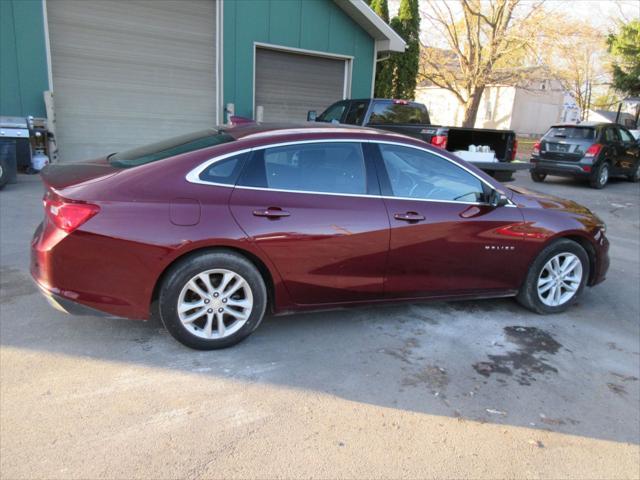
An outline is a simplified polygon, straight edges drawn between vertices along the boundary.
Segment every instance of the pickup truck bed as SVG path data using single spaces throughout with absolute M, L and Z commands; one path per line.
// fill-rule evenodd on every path
M 506 130 L 480 129 L 432 125 L 426 107 L 420 103 L 402 100 L 380 99 L 356 99 L 337 102 L 332 105 L 319 116 L 315 117 L 314 112 L 309 112 L 308 120 L 359 125 L 386 130 L 414 137 L 453 153 L 457 151 L 469 151 L 471 145 L 480 146 L 488 146 L 495 154 L 495 161 L 470 161 L 476 166 L 501 181 L 510 181 L 515 170 L 530 169 L 528 164 L 513 162 L 517 149 L 516 135 L 514 131 Z

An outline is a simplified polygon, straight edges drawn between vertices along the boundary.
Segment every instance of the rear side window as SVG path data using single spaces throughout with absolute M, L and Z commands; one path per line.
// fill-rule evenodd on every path
M 346 117 L 344 123 L 349 124 L 356 125 L 360 125 L 363 123 L 365 114 L 366 114 L 368 102 L 353 102 L 350 107 Z
M 612 127 L 608 127 L 605 129 L 604 136 L 606 141 L 609 142 L 618 142 L 619 140 L 618 136 L 615 129 Z
M 426 108 L 422 105 L 408 103 L 376 102 L 371 113 L 368 123 L 372 125 L 393 124 L 430 124 L 429 117 Z
M 247 154 L 245 153 L 218 161 L 210 165 L 199 174 L 199 179 L 203 181 L 228 185 L 234 185 L 242 169 L 243 162 Z
M 568 127 L 553 127 L 545 134 L 544 138 L 547 140 L 553 140 L 554 138 L 563 139 L 586 140 L 593 140 L 595 137 L 595 129 L 590 127 L 575 127 L 572 126 Z
M 221 130 L 205 130 L 202 131 L 176 137 L 156 143 L 143 146 L 110 155 L 108 159 L 112 166 L 122 168 L 129 168 L 149 163 L 167 158 L 233 141 L 233 137 L 225 133 Z
M 241 181 L 241 185 L 295 191 L 344 194 L 366 194 L 366 178 L 365 163 L 360 143 L 340 142 L 338 143 L 317 143 L 285 146 L 265 149 L 258 155 L 254 156 Z

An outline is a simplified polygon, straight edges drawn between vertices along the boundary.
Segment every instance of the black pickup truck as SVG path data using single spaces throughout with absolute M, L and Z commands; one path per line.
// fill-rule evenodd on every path
M 431 124 L 426 106 L 420 103 L 405 100 L 373 99 L 354 99 L 338 101 L 330 106 L 319 115 L 314 111 L 308 111 L 307 120 L 312 121 L 367 126 L 403 134 L 416 138 L 461 156 L 500 181 L 510 181 L 515 170 L 530 169 L 527 163 L 513 163 L 518 148 L 515 131 L 440 126 Z M 474 161 L 472 157 L 487 157 L 487 155 L 473 155 L 474 147 L 486 146 L 494 153 L 492 161 Z

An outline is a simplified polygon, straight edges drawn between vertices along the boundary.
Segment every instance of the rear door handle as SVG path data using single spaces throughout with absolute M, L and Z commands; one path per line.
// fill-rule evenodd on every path
M 417 222 L 425 220 L 424 216 L 416 212 L 407 212 L 403 213 L 398 213 L 394 214 L 394 218 L 398 220 L 409 222 Z
M 263 210 L 254 210 L 252 215 L 259 217 L 265 217 L 273 219 L 291 216 L 289 212 L 285 211 L 278 207 L 269 207 Z

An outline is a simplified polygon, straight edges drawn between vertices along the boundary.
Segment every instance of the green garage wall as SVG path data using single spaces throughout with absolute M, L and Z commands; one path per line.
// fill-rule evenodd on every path
M 49 90 L 42 0 L 0 0 L 0 115 L 15 116 L 25 116 L 30 115 L 44 117 L 46 113 L 42 92 Z
M 236 115 L 253 118 L 253 43 L 257 42 L 337 54 L 354 56 L 351 84 L 351 98 L 371 97 L 374 45 L 374 39 L 370 36 L 331 0 L 223 0 L 223 83 L 224 105 L 234 102 Z

